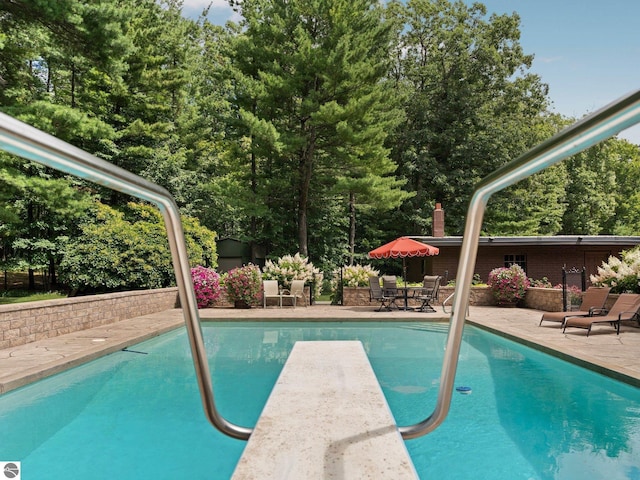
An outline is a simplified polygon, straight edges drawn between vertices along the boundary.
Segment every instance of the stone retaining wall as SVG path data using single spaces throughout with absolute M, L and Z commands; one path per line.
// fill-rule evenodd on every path
M 563 311 L 563 303 L 562 290 L 549 288 L 530 287 L 526 293 L 524 304 L 524 307 L 538 310 L 555 312 L 559 311 Z
M 343 306 L 363 306 L 376 305 L 378 302 L 370 302 L 369 287 L 345 287 L 343 290 Z M 470 305 L 491 305 L 495 304 L 488 287 L 472 287 L 470 294 Z M 433 305 L 441 305 L 444 300 L 453 293 L 455 287 L 440 287 L 439 292 L 438 299 L 431 304 Z M 416 301 L 409 296 L 409 306 L 419 306 L 420 302 Z
M 122 292 L 107 294 L 86 296 L 4 305 L 0 305 L 0 349 L 20 345 L 39 340 L 112 323 L 122 320 L 174 308 L 178 305 L 178 289 L 174 287 L 160 289 Z
M 528 289 L 522 307 L 545 311 L 562 311 L 562 290 L 545 288 L 532 287 Z M 343 305 L 348 306 L 361 306 L 376 305 L 376 302 L 370 302 L 369 297 L 369 287 L 345 287 L 343 294 Z M 483 306 L 491 306 L 496 304 L 489 287 L 472 287 L 470 293 L 470 305 Z M 438 300 L 431 303 L 438 306 L 454 292 L 455 287 L 441 287 L 439 291 Z M 415 306 L 420 304 L 409 297 L 409 305 Z

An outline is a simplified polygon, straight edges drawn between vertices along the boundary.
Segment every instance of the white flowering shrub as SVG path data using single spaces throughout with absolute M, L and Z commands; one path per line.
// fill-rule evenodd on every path
M 285 288 L 291 288 L 291 280 L 304 280 L 306 285 L 311 286 L 315 280 L 315 287 L 314 294 L 316 297 L 320 295 L 322 286 L 323 275 L 318 268 L 315 268 L 308 258 L 297 253 L 294 255 L 286 255 L 279 258 L 275 261 L 267 260 L 263 269 L 263 279 L 276 280 Z
M 374 276 L 379 276 L 379 271 L 374 269 L 368 265 L 360 265 L 356 264 L 356 265 L 345 266 L 341 269 L 339 268 L 333 271 L 331 285 L 332 292 L 333 291 L 337 290 L 340 281 L 341 271 L 342 270 L 342 286 L 349 287 L 364 287 L 369 285 L 369 277 Z
M 336 269 L 332 272 L 332 276 L 330 282 L 332 303 L 338 303 L 342 301 L 341 296 L 342 290 L 340 287 L 340 280 L 342 277 L 342 287 L 359 287 L 369 286 L 369 276 L 378 276 L 380 275 L 379 271 L 374 269 L 368 265 L 357 265 L 344 266 Z
M 607 262 L 603 262 L 599 268 L 598 266 L 597 274 L 590 276 L 591 283 L 596 286 L 609 286 L 611 289 L 611 293 L 640 293 L 640 248 L 635 248 L 621 252 L 621 258 L 610 256 Z

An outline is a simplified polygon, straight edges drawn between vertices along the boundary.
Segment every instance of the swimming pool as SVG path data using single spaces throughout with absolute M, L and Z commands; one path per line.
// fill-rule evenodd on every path
M 220 434 L 204 420 L 186 334 L 180 329 L 0 397 L 0 461 L 20 461 L 24 478 L 226 479 L 230 477 L 246 443 Z M 405 442 L 421 478 L 456 479 L 640 479 L 640 389 L 613 380 L 472 327 L 466 328 L 455 385 L 470 387 L 471 395 L 454 394 L 449 416 L 440 428 L 425 437 Z M 203 326 L 219 410 L 230 422 L 253 427 L 295 340 L 361 340 L 399 425 L 415 423 L 431 413 L 434 406 L 446 337 L 446 324 L 318 323 L 224 323 Z

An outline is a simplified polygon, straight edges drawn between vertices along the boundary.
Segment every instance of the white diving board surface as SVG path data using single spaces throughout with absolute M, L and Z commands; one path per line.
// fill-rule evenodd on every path
M 233 474 L 232 480 L 257 480 L 370 479 L 419 479 L 394 419 L 360 341 L 314 341 L 296 343 L 279 377 Z

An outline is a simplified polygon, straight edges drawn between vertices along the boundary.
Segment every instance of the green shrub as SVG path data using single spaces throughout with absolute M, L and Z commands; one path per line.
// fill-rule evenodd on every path
M 100 292 L 167 287 L 175 284 L 175 277 L 163 219 L 159 211 L 148 205 L 130 203 L 123 212 L 101 204 L 96 205 L 97 214 L 94 220 L 81 226 L 82 235 L 70 241 L 66 248 L 60 266 L 60 276 L 62 281 L 71 288 L 81 293 Z M 217 258 L 213 232 L 208 232 L 194 220 L 188 220 L 184 229 L 191 265 L 215 266 Z

